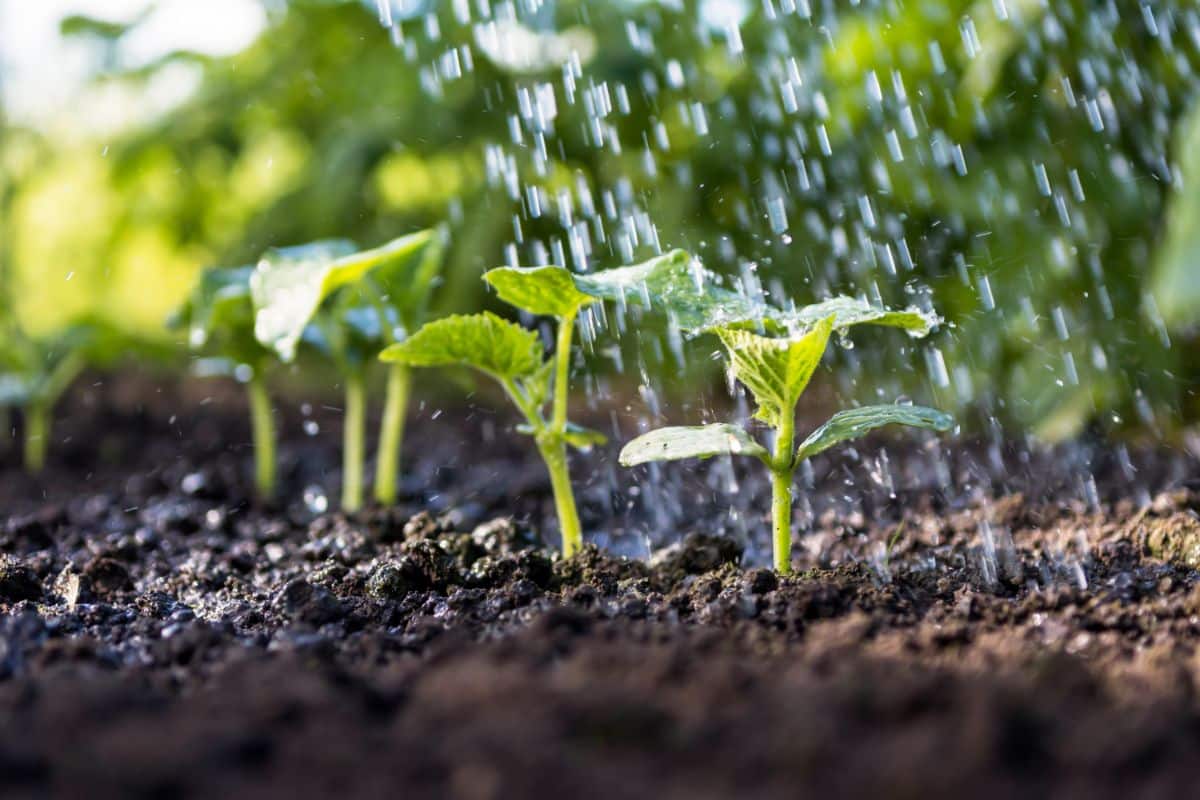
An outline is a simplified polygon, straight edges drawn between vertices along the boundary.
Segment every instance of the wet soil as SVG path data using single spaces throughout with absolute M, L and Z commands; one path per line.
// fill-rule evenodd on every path
M 1190 797 L 1200 773 L 1200 505 L 1195 458 L 1184 452 L 1127 449 L 1094 441 L 1039 454 L 1005 442 L 870 444 L 818 465 L 798 512 L 797 575 L 781 579 L 762 568 L 755 478 L 719 464 L 657 477 L 684 494 L 671 532 L 661 530 L 662 503 L 638 474 L 614 484 L 602 453 L 577 461 L 586 527 L 609 547 L 562 562 L 538 540 L 551 506 L 546 478 L 501 415 L 476 409 L 414 413 L 402 504 L 349 517 L 322 508 L 336 481 L 336 409 L 289 412 L 283 456 L 286 503 L 264 508 L 247 496 L 248 436 L 233 398 L 177 388 L 147 399 L 108 385 L 87 387 L 61 412 L 48 473 L 24 477 L 7 447 L 0 462 L 0 796 L 25 797 L 679 797 Z M 615 555 L 641 546 L 653 551 L 648 559 Z

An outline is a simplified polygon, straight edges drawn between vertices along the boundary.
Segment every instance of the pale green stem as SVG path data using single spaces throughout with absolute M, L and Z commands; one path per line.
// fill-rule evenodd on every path
M 566 430 L 567 420 L 570 360 L 575 314 L 561 320 L 556 342 L 553 407 L 551 420 L 547 422 L 542 419 L 538 409 L 531 406 L 526 395 L 516 383 L 506 377 L 501 381 L 512 400 L 520 408 L 534 432 L 538 447 L 549 472 L 561 534 L 563 555 L 568 558 L 578 553 L 582 546 L 582 531 L 569 474 L 566 443 L 563 436 Z
M 24 408 L 24 462 L 26 470 L 30 473 L 35 474 L 40 472 L 45 464 L 50 428 L 50 405 L 42 402 L 32 402 Z
M 382 419 L 378 445 L 374 492 L 375 500 L 386 506 L 394 505 L 397 498 L 397 480 L 406 413 L 411 388 L 411 370 L 403 364 L 394 364 L 389 367 L 384 415 Z
M 264 378 L 257 371 L 247 384 L 247 391 L 251 413 L 255 470 L 255 485 L 260 500 L 268 500 L 274 495 L 276 487 L 276 437 L 272 406 Z
M 38 399 L 31 402 L 24 408 L 25 428 L 24 457 L 26 469 L 32 473 L 38 472 L 44 467 L 49 442 L 52 410 L 57 400 L 86 366 L 86 360 L 80 352 L 70 352 L 47 375 L 38 393 Z
M 540 448 L 541 454 L 546 464 L 550 477 L 561 534 L 563 556 L 569 558 L 577 554 L 582 546 L 582 532 L 568 469 L 565 443 L 560 439 L 557 443 Z
M 557 339 L 555 357 L 556 361 L 553 412 L 551 423 L 551 430 L 559 434 L 564 433 L 566 428 L 569 394 L 569 377 L 572 340 L 576 315 L 573 313 L 560 319 Z
M 771 464 L 772 480 L 772 508 L 773 558 L 776 571 L 782 574 L 789 574 L 791 570 L 791 547 L 792 543 L 791 524 L 792 498 L 792 483 L 794 468 L 794 420 L 790 414 L 785 416 L 777 432 L 774 457 Z
M 343 510 L 347 512 L 359 511 L 363 503 L 363 473 L 366 412 L 365 377 L 362 371 L 354 371 L 347 375 L 345 381 L 345 411 L 343 439 L 343 479 L 341 505 Z
M 555 355 L 555 382 L 553 402 L 553 413 L 549 428 L 553 442 L 540 448 L 549 472 L 561 532 L 563 556 L 568 558 L 578 553 L 582 546 L 582 531 L 569 474 L 566 443 L 563 437 L 566 431 L 569 394 L 569 378 L 572 340 L 576 315 L 572 313 L 559 321 Z

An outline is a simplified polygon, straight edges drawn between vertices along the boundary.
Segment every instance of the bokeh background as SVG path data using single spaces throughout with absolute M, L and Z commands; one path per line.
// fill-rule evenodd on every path
M 905 395 L 958 410 L 970 426 L 997 425 L 1055 440 L 1091 430 L 1174 437 L 1200 416 L 1200 102 L 1200 10 L 1194 0 L 722 0 L 658 2 L 627 0 L 211 0 L 0 0 L 0 312 L 32 335 L 47 336 L 80 316 L 100 314 L 146 337 L 168 339 L 163 322 L 205 264 L 249 264 L 267 247 L 343 235 L 369 245 L 445 219 L 452 225 L 452 248 L 435 304 L 441 313 L 488 305 L 480 273 L 501 263 L 556 261 L 579 271 L 614 266 L 672 247 L 688 248 L 742 289 L 804 304 L 840 292 L 938 309 L 947 324 L 925 344 L 873 333 L 838 351 L 825 379 L 839 395 L 864 401 Z M 679 344 L 656 332 L 621 344 L 601 333 L 592 349 L 600 373 L 678 386 L 679 359 L 701 365 L 684 371 L 689 380 L 713 384 L 709 342 Z

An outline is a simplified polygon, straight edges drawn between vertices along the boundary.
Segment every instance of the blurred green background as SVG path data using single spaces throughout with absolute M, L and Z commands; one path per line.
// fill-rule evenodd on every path
M 872 335 L 837 356 L 836 391 L 864 401 L 904 394 L 1059 439 L 1089 425 L 1169 435 L 1200 416 L 1200 347 L 1200 14 L 1194 0 L 945 0 L 593 1 L 247 0 L 236 21 L 248 44 L 231 53 L 175 48 L 164 33 L 190 25 L 177 2 L 107 18 L 56 13 L 57 45 L 80 57 L 81 86 L 57 100 L 57 49 L 13 59 L 31 3 L 0 0 L 0 97 L 0 258 L 2 307 L 31 332 L 48 333 L 81 315 L 99 313 L 153 337 L 203 265 L 252 263 L 266 247 L 341 235 L 369 245 L 448 218 L 453 240 L 438 310 L 468 311 L 488 302 L 478 275 L 497 263 L 560 260 L 576 270 L 613 266 L 671 247 L 686 247 L 746 289 L 806 303 L 839 292 L 936 307 L 948 323 L 927 345 Z M 651 379 L 672 362 L 671 347 L 646 346 L 638 359 Z M 224 2 L 189 12 L 220 34 Z M 45 101 L 35 114 L 15 89 Z

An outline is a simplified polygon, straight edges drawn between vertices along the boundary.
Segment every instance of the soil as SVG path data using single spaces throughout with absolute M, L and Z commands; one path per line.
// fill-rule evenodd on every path
M 1196 459 L 1187 453 L 1086 442 L 1043 453 L 1005 442 L 872 442 L 815 465 L 798 513 L 797 574 L 783 579 L 762 568 L 760 482 L 726 464 L 612 478 L 604 453 L 576 460 L 586 528 L 604 545 L 565 562 L 541 544 L 535 531 L 552 530 L 548 481 L 502 414 L 417 408 L 410 428 L 403 502 L 350 517 L 322 508 L 336 484 L 336 409 L 287 412 L 282 473 L 289 502 L 265 508 L 247 496 L 248 432 L 233 398 L 193 386 L 147 393 L 143 384 L 90 385 L 61 408 L 48 472 L 25 477 L 7 445 L 0 464 L 0 797 L 655 797 L 1189 797 L 1200 776 L 1200 497 Z

